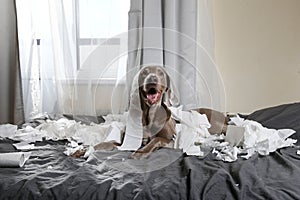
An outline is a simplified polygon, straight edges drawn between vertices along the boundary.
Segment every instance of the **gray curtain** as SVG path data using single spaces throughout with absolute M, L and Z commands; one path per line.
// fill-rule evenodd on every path
M 183 105 L 183 109 L 190 109 L 200 107 L 208 107 L 219 110 L 223 110 L 225 103 L 225 96 L 223 84 L 218 72 L 218 68 L 213 60 L 214 51 L 212 21 L 211 12 L 208 0 L 131 0 L 131 7 L 129 13 L 129 23 L 128 46 L 129 50 L 128 57 L 128 85 L 131 85 L 134 76 L 141 67 L 147 65 L 163 65 L 173 81 L 181 105 Z
M 11 0 L 1 0 L 0 13 L 0 75 L 0 124 L 7 123 L 20 124 L 24 122 L 24 119 L 21 88 L 20 70 L 18 50 L 17 27 L 17 21 L 15 1 Z

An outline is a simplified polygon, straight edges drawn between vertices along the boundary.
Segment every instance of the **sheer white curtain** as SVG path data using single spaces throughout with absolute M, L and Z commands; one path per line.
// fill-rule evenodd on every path
M 17 0 L 18 29 L 20 46 L 22 79 L 25 109 L 25 118 L 28 119 L 38 114 L 45 113 L 54 114 L 89 115 L 93 116 L 112 112 L 112 103 L 116 112 L 125 109 L 120 104 L 120 98 L 117 94 L 124 86 L 124 77 L 126 72 L 127 46 L 127 31 L 127 17 L 129 0 L 112 0 L 108 1 L 98 0 Z M 115 101 L 111 98 L 114 94 L 119 101 Z
M 70 88 L 64 88 L 65 82 L 69 82 L 76 74 L 76 35 L 75 24 L 73 20 L 74 16 L 73 1 L 71 0 L 62 1 L 54 0 L 29 0 L 27 1 L 17 0 L 18 30 L 19 34 L 20 54 L 21 70 L 25 111 L 25 118 L 27 119 L 41 113 L 63 113 L 70 108 L 67 99 L 72 95 Z

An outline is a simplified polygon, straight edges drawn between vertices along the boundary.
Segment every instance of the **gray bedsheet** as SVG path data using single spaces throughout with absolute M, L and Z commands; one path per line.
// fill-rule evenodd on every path
M 281 149 L 267 156 L 255 155 L 247 160 L 240 158 L 236 161 L 231 163 L 216 160 L 214 154 L 210 153 L 203 157 L 187 156 L 178 150 L 164 148 L 154 152 L 149 158 L 140 161 L 128 159 L 130 152 L 111 151 L 107 152 L 101 151 L 96 152 L 88 160 L 71 158 L 64 155 L 65 143 L 47 142 L 47 145 L 41 144 L 41 149 L 33 150 L 30 158 L 23 168 L 0 168 L 0 199 L 123 199 L 233 199 L 300 199 L 300 155 L 297 154 L 298 146 Z M 247 117 L 257 120 L 271 128 L 294 128 L 297 132 L 294 137 L 299 138 L 300 107 L 298 103 L 255 112 Z M 281 120 L 277 115 L 283 116 Z M 276 112 L 280 113 L 274 116 Z
M 232 163 L 214 160 L 214 155 L 210 153 L 203 158 L 183 155 L 180 151 L 171 149 L 161 149 L 155 152 L 147 159 L 140 161 L 127 159 L 129 152 L 96 152 L 92 158 L 86 161 L 67 157 L 63 154 L 64 145 L 48 145 L 43 149 L 32 151 L 32 156 L 23 168 L 0 168 L 0 199 L 128 199 L 245 199 L 300 199 L 300 156 L 296 154 L 297 148 L 287 148 L 279 150 L 268 156 L 260 156 L 256 155 L 247 160 L 240 159 Z

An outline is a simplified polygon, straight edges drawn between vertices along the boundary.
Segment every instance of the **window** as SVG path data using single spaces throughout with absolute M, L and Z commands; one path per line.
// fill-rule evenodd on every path
M 103 101 L 97 101 L 96 109 L 102 112 L 106 111 L 109 112 L 110 101 L 108 93 L 113 91 L 116 81 L 122 84 L 126 73 L 127 53 L 127 43 L 128 15 L 130 0 L 17 0 L 18 30 L 20 58 L 21 72 L 26 119 L 36 114 L 44 112 L 53 113 L 75 113 L 74 108 L 77 108 L 76 113 L 87 114 L 94 114 L 94 104 L 91 103 L 100 89 L 104 89 L 107 96 Z M 102 87 L 98 87 L 99 80 L 103 83 Z M 122 88 L 125 85 L 120 84 Z
M 78 79 L 89 79 L 97 80 L 102 79 L 114 81 L 123 77 L 125 77 L 126 71 L 127 53 L 127 41 L 128 19 L 128 15 L 130 0 L 79 0 L 76 2 L 77 28 L 77 59 Z

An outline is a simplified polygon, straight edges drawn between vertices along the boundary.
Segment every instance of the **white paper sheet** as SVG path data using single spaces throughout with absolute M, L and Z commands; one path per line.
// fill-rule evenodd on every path
M 125 150 L 134 151 L 140 148 L 140 147 L 142 143 L 143 134 L 142 117 L 142 112 L 140 103 L 139 84 L 138 82 L 139 72 L 134 78 L 131 89 L 130 100 L 128 115 L 126 123 L 126 131 L 124 139 L 122 144 L 119 148 L 119 150 Z
M 15 134 L 17 130 L 17 126 L 16 125 L 8 124 L 4 124 L 0 126 L 0 137 L 4 137 L 2 138 L 9 137 L 13 137 Z
M 243 144 L 245 128 L 240 126 L 230 125 L 228 125 L 227 128 L 225 139 L 225 141 L 229 143 L 230 146 L 241 146 Z
M 26 150 L 35 149 L 35 145 L 34 144 L 30 144 L 26 142 L 21 142 L 19 143 L 14 143 L 13 146 L 14 146 L 19 150 Z
M 176 138 L 174 144 L 174 148 L 178 148 L 183 150 L 187 155 L 192 155 L 203 156 L 204 154 L 199 145 L 195 145 L 195 142 L 199 142 L 197 138 L 201 137 L 205 138 L 211 135 L 209 134 L 208 129 L 209 127 L 210 129 L 210 124 L 207 119 L 206 115 L 203 115 L 195 111 L 184 111 L 182 110 L 182 106 L 179 107 L 170 107 L 171 113 L 172 113 L 172 117 L 177 120 L 181 122 L 180 126 L 177 125 L 176 129 L 177 133 L 176 134 Z

